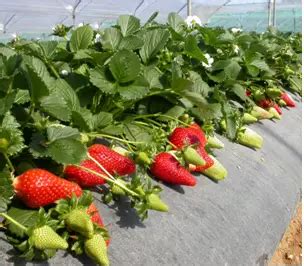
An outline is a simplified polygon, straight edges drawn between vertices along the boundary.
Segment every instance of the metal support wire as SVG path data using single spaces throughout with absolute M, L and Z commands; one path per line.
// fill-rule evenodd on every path
M 191 16 L 192 14 L 192 0 L 187 0 L 187 16 Z
M 272 22 L 272 26 L 275 27 L 276 27 L 276 0 L 273 0 L 273 11 Z
M 179 15 L 180 13 L 181 12 L 187 7 L 187 3 L 185 3 L 177 12 Z
M 268 2 L 268 27 L 272 26 L 271 25 L 271 8 L 272 4 L 271 6 L 272 1 L 270 0 Z
M 135 9 L 133 13 L 134 17 L 135 16 L 138 9 L 144 4 L 145 0 L 141 0 Z
M 6 34 L 7 30 L 7 27 L 8 25 L 13 19 L 16 15 L 17 14 L 15 14 L 11 15 L 8 19 L 9 20 L 6 20 L 3 24 L 3 34 Z

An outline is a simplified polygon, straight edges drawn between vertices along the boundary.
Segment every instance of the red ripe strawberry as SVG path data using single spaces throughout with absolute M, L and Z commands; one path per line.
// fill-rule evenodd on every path
M 65 168 L 64 172 L 67 179 L 74 182 L 78 184 L 82 187 L 91 187 L 104 184 L 106 181 L 102 178 L 98 176 L 81 169 L 78 167 L 74 165 L 69 165 Z M 85 160 L 79 165 L 104 175 L 104 173 L 100 168 L 94 161 L 90 160 Z
M 286 92 L 284 92 L 283 94 L 282 92 L 281 99 L 285 101 L 286 105 L 289 107 L 295 107 L 296 105 L 294 101 L 290 95 Z
M 252 94 L 250 90 L 247 89 L 246 92 L 246 96 L 248 97 L 252 95 L 250 94 Z
M 87 211 L 87 215 L 88 213 L 91 217 L 91 221 L 94 223 L 98 224 L 100 227 L 104 227 L 103 221 L 101 217 L 95 204 L 93 203 L 88 207 Z
M 204 132 L 198 124 L 194 123 L 192 124 L 191 124 L 189 128 L 191 129 L 194 134 L 198 137 L 202 146 L 205 146 L 207 143 L 207 139 Z
M 101 144 L 95 144 L 91 146 L 90 146 L 88 150 L 90 155 L 102 165 L 110 174 L 127 175 L 134 173 L 136 169 L 135 163 L 130 159 L 127 157 L 123 156 L 107 147 Z
M 185 147 L 190 145 L 197 144 L 205 146 L 207 142 L 207 140 L 204 133 L 198 125 L 194 123 L 190 127 L 186 128 L 181 127 L 175 128 L 175 129 L 172 133 L 169 138 L 170 142 L 174 144 L 175 145 L 177 149 L 181 149 Z
M 176 159 L 172 154 L 165 152 L 164 152 L 157 154 L 152 165 L 150 169 L 151 173 L 157 178 L 165 182 L 177 185 L 181 185 L 192 186 L 196 185 L 196 180 Z
M 170 136 L 169 139 L 170 142 L 174 144 L 177 149 L 181 149 L 187 146 L 194 144 L 198 144 L 200 143 L 200 139 L 197 135 L 197 134 L 193 132 L 190 128 L 187 128 L 177 127 Z
M 102 219 L 95 204 L 93 203 L 88 207 L 87 212 L 91 217 L 91 221 L 101 227 L 104 227 L 104 224 Z M 107 246 L 109 246 L 110 242 L 110 239 L 109 239 L 105 241 Z
M 51 204 L 60 199 L 64 199 L 72 196 L 72 193 L 79 197 L 82 193 L 82 189 L 78 184 L 68 181 L 57 176 L 45 170 L 41 169 L 31 169 L 16 178 L 13 183 L 14 187 L 17 197 L 23 201 L 25 205 L 31 208 L 38 208 L 47 205 Z
M 265 109 L 267 109 L 274 106 L 274 102 L 272 100 L 268 99 L 262 99 L 264 100 L 260 100 L 257 104 L 259 106 Z
M 197 151 L 201 156 L 204 160 L 206 162 L 205 165 L 200 166 L 196 166 L 196 168 L 192 171 L 196 171 L 200 172 L 207 169 L 211 167 L 214 163 L 213 159 L 211 158 L 203 146 L 199 145 L 201 146 L 198 146 L 196 150 L 197 150 Z
M 280 108 L 278 104 L 274 104 L 274 106 L 273 106 L 280 115 L 282 115 L 282 109 Z

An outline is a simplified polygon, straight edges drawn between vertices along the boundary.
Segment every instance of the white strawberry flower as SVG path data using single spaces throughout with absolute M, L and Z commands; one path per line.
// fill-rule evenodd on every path
M 3 31 L 4 29 L 4 24 L 0 23 L 0 31 Z
M 98 33 L 97 33 L 94 40 L 95 43 L 100 42 L 101 38 L 101 35 Z
M 202 23 L 199 17 L 195 16 L 188 16 L 185 20 L 185 21 L 187 25 L 187 26 L 191 28 L 192 27 L 196 25 L 194 24 L 199 24 L 197 25 L 202 26 Z
M 80 23 L 79 22 L 78 27 L 80 27 L 84 26 L 84 23 Z
M 62 70 L 61 73 L 63 76 L 67 76 L 68 75 L 68 71 L 66 70 Z
M 202 62 L 202 66 L 204 66 L 206 68 L 211 68 L 212 64 L 213 64 L 214 60 L 207 52 L 205 55 L 205 59 L 206 58 L 208 63 L 207 64 L 204 62 Z
M 92 23 L 91 26 L 93 28 L 96 30 L 100 29 L 99 28 L 99 24 L 96 22 L 94 23 Z
M 236 33 L 242 32 L 243 30 L 239 28 L 231 28 L 231 32 L 235 34 Z
M 237 45 L 233 45 L 233 50 L 235 54 L 238 54 L 240 50 L 239 46 Z
M 223 55 L 223 53 L 222 49 L 218 48 L 216 51 L 218 54 Z

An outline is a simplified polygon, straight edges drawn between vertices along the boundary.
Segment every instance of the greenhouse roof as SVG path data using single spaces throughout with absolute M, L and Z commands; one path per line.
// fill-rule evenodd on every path
M 170 0 L 166 1 L 154 0 L 125 1 L 119 0 L 112 1 L 108 0 L 43 0 L 12 0 L 8 1 L 0 0 L 2 2 L 0 6 L 0 39 L 7 38 L 16 33 L 30 36 L 38 36 L 42 34 L 49 34 L 53 26 L 60 23 L 70 25 L 82 23 L 90 23 L 94 28 L 104 27 L 113 24 L 118 16 L 122 14 L 133 14 L 144 20 L 148 18 L 154 11 L 159 11 L 158 20 L 164 22 L 169 12 L 178 12 L 182 17 L 187 17 L 187 1 L 183 0 Z M 200 17 L 203 22 L 215 26 L 237 26 L 250 29 L 263 30 L 267 27 L 268 7 L 268 0 L 215 0 L 211 1 L 203 0 L 192 0 L 192 13 Z M 300 31 L 301 27 L 300 19 L 301 17 L 301 0 L 276 0 L 277 4 L 278 20 L 281 11 L 285 11 L 283 21 L 279 22 L 292 30 Z M 246 20 L 248 14 L 251 20 Z M 247 22 L 242 26 L 242 21 Z M 256 11 L 258 16 L 254 14 Z M 296 20 L 296 27 L 294 21 L 294 20 Z

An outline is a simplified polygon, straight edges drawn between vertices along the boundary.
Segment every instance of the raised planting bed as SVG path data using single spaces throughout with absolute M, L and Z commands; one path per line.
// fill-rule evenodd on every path
M 109 208 L 102 203 L 98 202 L 100 195 L 95 194 L 95 201 L 103 216 L 111 235 L 111 243 L 109 249 L 110 262 L 112 266 L 125 265 L 226 265 L 251 265 L 264 263 L 266 259 L 271 257 L 289 222 L 301 194 L 301 103 L 297 107 L 285 113 L 280 122 L 265 121 L 252 127 L 264 136 L 264 144 L 263 149 L 257 151 L 225 141 L 225 149 L 220 152 L 218 157 L 229 171 L 229 176 L 223 181 L 218 184 L 203 176 L 197 176 L 198 184 L 195 188 L 164 186 L 163 199 L 171 207 L 167 214 L 153 212 L 149 213 L 149 219 L 141 223 L 134 210 L 130 208 L 129 204 L 123 201 Z M 59 253 L 48 262 L 40 265 L 95 265 L 85 257 L 74 257 L 63 252 Z M 0 259 L 1 265 L 22 265 L 24 261 L 18 258 L 16 254 L 5 240 L 5 236 L 1 234 Z M 29 262 L 25 265 L 35 265 Z

